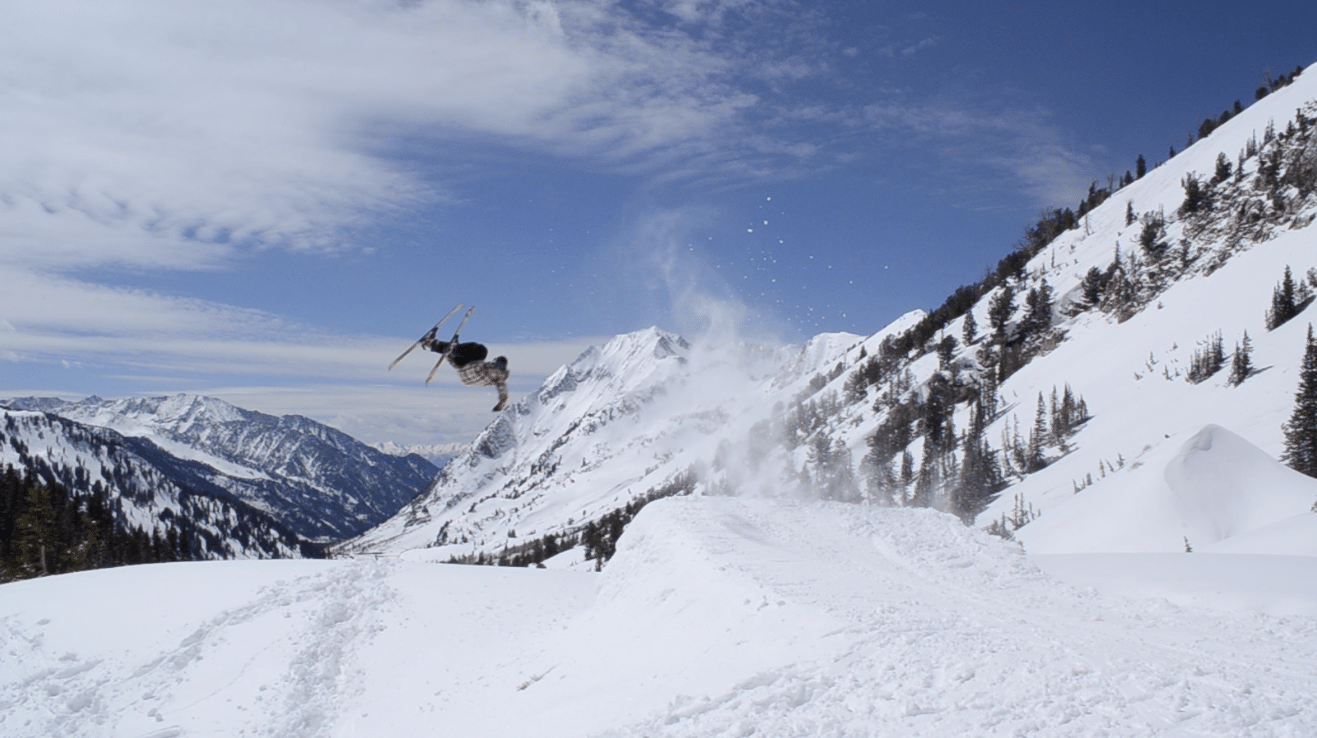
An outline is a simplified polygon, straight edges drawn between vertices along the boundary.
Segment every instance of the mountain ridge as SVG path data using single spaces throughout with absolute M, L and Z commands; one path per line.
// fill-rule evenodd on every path
M 323 544 L 352 536 L 391 515 L 429 482 L 438 468 L 418 455 L 391 456 L 363 444 L 337 430 L 300 416 L 276 417 L 246 410 L 213 398 L 181 394 L 168 397 L 105 399 L 93 397 L 73 402 L 51 398 L 20 398 L 4 402 L 6 420 L 12 427 L 0 448 L 0 461 L 30 472 L 46 469 L 44 476 L 79 494 L 107 494 L 126 522 L 149 531 L 161 524 L 164 531 L 196 524 L 214 539 L 196 550 L 222 557 L 254 555 L 258 557 L 315 554 Z M 243 532 L 231 546 L 221 543 L 225 526 L 210 516 L 237 516 L 245 521 L 241 526 L 279 531 L 279 544 L 252 544 Z M 188 521 L 186 501 L 205 498 L 220 507 Z M 160 521 L 156 513 L 166 510 L 182 522 Z M 159 486 L 161 500 L 151 500 L 151 484 Z M 44 455 L 31 450 L 45 447 Z

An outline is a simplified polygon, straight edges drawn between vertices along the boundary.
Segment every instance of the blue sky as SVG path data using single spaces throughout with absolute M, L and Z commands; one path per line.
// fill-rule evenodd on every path
M 823 330 L 869 334 L 913 307 L 931 308 L 1007 253 L 1045 205 L 1076 206 L 1092 181 L 1124 173 L 1141 153 L 1153 164 L 1237 99 L 1248 105 L 1267 68 L 1279 75 L 1317 60 L 1310 3 L 1103 3 L 819 3 L 671 0 L 547 2 L 352 0 L 101 0 L 11 3 L 0 36 L 0 125 L 8 135 L 0 163 L 0 394 L 112 395 L 203 392 L 267 412 L 297 412 L 328 421 L 368 441 L 462 441 L 488 421 L 493 393 L 459 388 L 449 376 L 426 390 L 422 357 L 385 372 L 391 358 L 457 301 L 480 306 L 463 336 L 510 356 L 515 394 L 526 392 L 591 342 L 652 325 L 695 335 L 713 326 L 746 336 L 797 342 Z

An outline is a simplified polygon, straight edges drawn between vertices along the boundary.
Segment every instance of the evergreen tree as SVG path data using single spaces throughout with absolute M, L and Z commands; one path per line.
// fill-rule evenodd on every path
M 1137 158 L 1136 163 L 1135 178 L 1140 179 L 1146 175 L 1147 169 L 1147 162 L 1141 153 Z
M 1195 214 L 1208 208 L 1208 194 L 1201 186 L 1196 176 L 1191 172 L 1182 181 L 1182 186 L 1185 192 L 1185 198 L 1178 210 L 1180 215 Z
M 1065 423 L 1062 418 L 1062 402 L 1059 398 L 1058 391 L 1055 385 L 1053 385 L 1049 402 L 1049 412 L 1050 432 L 1048 436 L 1048 442 L 1054 445 L 1058 445 L 1064 440 L 1065 432 Z
M 972 345 L 977 339 L 977 325 L 972 310 L 965 314 L 962 330 L 962 341 L 967 346 Z
M 1086 274 L 1081 287 L 1082 294 L 1085 304 L 1089 307 L 1096 306 L 1100 300 L 1104 281 L 1104 277 L 1102 271 L 1095 266 L 1090 268 Z
M 1284 447 L 1281 460 L 1295 470 L 1312 477 L 1317 477 L 1317 345 L 1311 324 L 1309 324 L 1304 355 L 1299 374 L 1299 384 L 1295 397 L 1295 405 L 1290 418 L 1283 426 L 1284 438 Z
M 1237 386 L 1243 383 L 1252 374 L 1251 355 L 1251 343 L 1246 330 L 1241 343 L 1237 344 L 1233 359 L 1230 380 L 1230 384 Z
M 951 498 L 952 512 L 960 517 L 968 523 L 980 512 L 1005 485 L 994 453 L 986 441 L 975 439 L 968 439 L 965 445 L 965 452 L 959 476 L 959 483 Z
M 1048 434 L 1046 408 L 1043 393 L 1039 391 L 1034 424 L 1031 429 L 1026 458 L 1026 470 L 1032 472 L 1042 469 L 1047 465 L 1043 449 Z
M 50 564 L 56 553 L 55 511 L 46 487 L 29 481 L 26 486 L 23 510 L 15 522 L 14 539 L 7 568 L 18 578 L 29 578 L 52 573 Z
M 977 402 L 981 410 L 982 421 L 984 425 L 989 424 L 996 415 L 998 402 L 996 377 L 994 372 L 990 370 L 982 373 Z
M 1052 290 L 1044 278 L 1037 288 L 1031 288 L 1026 297 L 1026 314 L 1023 322 L 1025 331 L 1032 334 L 1042 334 L 1051 328 L 1053 307 Z
M 1268 330 L 1273 330 L 1293 318 L 1297 313 L 1296 289 L 1289 265 L 1286 265 L 1282 282 L 1274 289 L 1271 307 L 1266 316 L 1266 326 Z
M 1139 238 L 1140 246 L 1147 255 L 1158 260 L 1166 250 L 1168 245 L 1163 241 L 1165 234 L 1165 221 L 1159 213 L 1148 212 L 1142 217 L 1143 225 Z
M 1193 352 L 1187 377 L 1188 381 L 1194 384 L 1201 383 L 1215 374 L 1224 366 L 1225 360 L 1222 334 L 1218 331 L 1215 335 L 1209 338 L 1204 348 Z
M 1009 284 L 1003 284 L 1000 289 L 991 300 L 989 308 L 989 317 L 990 323 L 998 337 L 1004 338 L 1006 325 L 1014 313 L 1016 308 L 1014 300 L 1016 294 Z
M 908 502 L 908 492 L 915 475 L 914 468 L 914 462 L 912 454 L 907 449 L 902 451 L 899 482 L 901 486 L 901 504 L 905 506 Z
M 939 369 L 946 369 L 950 364 L 958 344 L 956 338 L 951 335 L 946 335 L 942 340 L 938 342 L 936 349 L 939 357 Z
M 1232 170 L 1231 164 L 1224 152 L 1219 153 L 1216 161 L 1214 174 L 1211 182 L 1214 186 L 1224 181 L 1230 177 Z
M 1104 311 L 1111 313 L 1121 322 L 1127 320 L 1135 314 L 1137 306 L 1138 296 L 1137 286 L 1130 277 L 1126 266 L 1126 262 L 1133 266 L 1135 262 L 1132 254 L 1128 259 L 1122 259 L 1118 246 L 1114 258 L 1103 279 L 1103 287 L 1100 307 Z
M 941 484 L 941 473 L 940 454 L 926 442 L 923 450 L 920 467 L 917 477 L 913 494 L 910 501 L 910 506 L 921 507 L 934 507 L 936 493 Z

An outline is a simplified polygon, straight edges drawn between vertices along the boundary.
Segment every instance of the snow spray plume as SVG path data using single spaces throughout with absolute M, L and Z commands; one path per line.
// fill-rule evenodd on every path
M 702 407 L 700 414 L 719 426 L 710 439 L 717 447 L 708 463 L 692 469 L 706 491 L 715 494 L 803 498 L 847 498 L 854 496 L 849 452 L 816 439 L 811 446 L 801 425 L 812 406 L 800 403 L 762 402 L 765 397 L 782 397 L 780 390 L 764 395 L 746 390 L 757 385 L 787 383 L 792 381 L 781 374 L 789 356 L 801 350 L 764 335 L 746 336 L 753 329 L 745 323 L 749 310 L 719 273 L 693 248 L 690 233 L 706 218 L 693 210 L 669 210 L 650 213 L 636 229 L 633 244 L 643 248 L 654 288 L 666 294 L 679 329 L 693 337 L 680 401 L 686 411 Z
M 691 246 L 691 231 L 707 217 L 690 209 L 656 211 L 643 218 L 635 230 L 633 244 L 642 250 L 644 258 L 636 261 L 647 265 L 652 287 L 666 296 L 677 330 L 692 337 L 698 343 L 731 344 L 739 340 L 748 310 L 734 295 L 729 285 Z

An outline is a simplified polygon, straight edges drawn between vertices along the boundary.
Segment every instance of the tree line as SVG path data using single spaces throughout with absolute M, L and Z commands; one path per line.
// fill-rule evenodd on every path
M 193 560 L 194 556 L 184 520 L 178 519 L 163 532 L 158 525 L 150 531 L 118 522 L 104 492 L 75 493 L 60 483 L 7 467 L 0 475 L 0 581 L 10 581 L 48 575 L 134 564 Z

